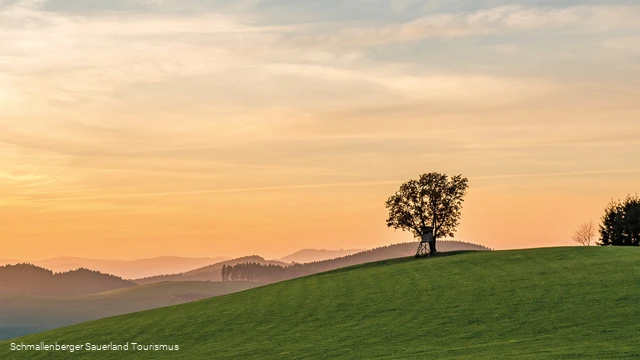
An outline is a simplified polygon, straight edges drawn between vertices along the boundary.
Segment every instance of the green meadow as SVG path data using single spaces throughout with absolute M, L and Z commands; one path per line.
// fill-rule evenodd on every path
M 640 357 L 640 249 L 625 247 L 585 247 L 486 252 L 461 252 L 420 259 L 408 258 L 366 264 L 270 285 L 209 299 L 90 322 L 0 343 L 0 359 L 57 359 L 80 358 L 103 359 L 304 359 L 545 359 L 627 359 Z M 11 342 L 36 344 L 42 341 L 70 344 L 101 344 L 134 342 L 146 344 L 178 344 L 181 350 L 173 352 L 140 351 L 65 352 L 9 352 Z

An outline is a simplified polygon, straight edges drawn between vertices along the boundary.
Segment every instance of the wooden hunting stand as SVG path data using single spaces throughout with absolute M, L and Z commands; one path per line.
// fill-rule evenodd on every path
M 421 240 L 415 256 L 416 257 L 423 257 L 431 255 L 431 243 L 435 242 L 434 234 L 433 231 L 433 227 L 427 227 L 425 231 L 421 236 Z

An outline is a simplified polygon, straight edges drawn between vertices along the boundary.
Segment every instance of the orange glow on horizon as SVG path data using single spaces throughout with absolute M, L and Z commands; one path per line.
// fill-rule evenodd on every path
M 60 256 L 124 259 L 164 256 L 239 256 L 255 254 L 274 259 L 304 248 L 364 249 L 412 240 L 411 235 L 387 229 L 384 202 L 403 181 L 431 171 L 468 176 L 471 184 L 456 239 L 499 249 L 572 245 L 571 234 L 582 222 L 598 221 L 608 202 L 640 191 L 640 120 L 638 51 L 640 6 L 556 4 L 560 8 L 526 5 L 435 2 L 418 8 L 414 2 L 385 2 L 369 13 L 302 2 L 295 7 L 249 2 L 228 9 L 217 2 L 198 5 L 144 0 L 131 8 L 118 2 L 84 3 L 65 8 L 60 2 L 15 1 L 0 7 L 0 259 L 34 260 Z

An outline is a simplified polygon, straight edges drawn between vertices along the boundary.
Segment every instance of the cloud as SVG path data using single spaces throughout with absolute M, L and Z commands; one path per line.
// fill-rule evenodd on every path
M 338 159 L 348 153 L 353 162 L 377 161 L 381 165 L 395 154 L 420 153 L 424 158 L 445 150 L 450 154 L 459 154 L 465 141 L 477 141 L 472 137 L 458 140 L 460 144 L 437 143 L 440 148 L 426 146 L 436 133 L 448 127 L 447 137 L 460 126 L 475 124 L 473 119 L 510 106 L 524 111 L 571 92 L 585 94 L 552 77 L 518 71 L 502 72 L 503 62 L 482 68 L 473 59 L 445 68 L 432 66 L 429 57 L 408 55 L 400 59 L 388 59 L 395 49 L 373 49 L 377 46 L 438 36 L 458 40 L 470 35 L 548 29 L 589 29 L 634 26 L 627 19 L 637 11 L 636 7 L 591 6 L 554 9 L 516 6 L 497 7 L 468 12 L 432 14 L 407 23 L 358 26 L 351 22 L 314 23 L 291 26 L 272 26 L 269 18 L 245 13 L 124 13 L 96 12 L 92 14 L 46 11 L 41 1 L 20 1 L 3 8 L 3 21 L 0 25 L 0 142 L 37 156 L 19 158 L 28 164 L 38 164 L 58 182 L 64 179 L 56 175 L 67 171 L 66 179 L 76 185 L 101 182 L 101 171 L 126 175 L 142 184 L 147 174 L 165 174 L 176 177 L 220 174 L 228 178 L 268 173 L 269 184 L 294 175 L 305 181 L 333 175 L 342 179 L 356 172 L 353 164 Z M 432 114 L 436 109 L 440 114 L 467 113 L 464 122 L 443 124 Z M 510 46 L 487 46 L 488 52 L 515 52 Z M 176 6 L 177 2 L 165 1 L 146 5 L 165 8 Z M 380 112 L 384 108 L 405 110 L 405 114 Z M 377 123 L 365 114 L 370 110 L 377 113 Z M 395 4 L 399 10 L 416 4 Z M 305 43 L 314 37 L 324 41 Z M 361 165 L 360 171 L 376 171 Z M 0 160 L 9 163 L 10 155 Z M 48 156 L 57 156 L 53 164 Z
M 389 0 L 389 4 L 391 9 L 396 13 L 400 14 L 404 14 L 408 7 L 409 7 L 417 1 L 415 0 Z
M 372 187 L 378 186 L 397 185 L 403 183 L 407 179 L 397 179 L 395 180 L 382 180 L 353 182 L 331 183 L 320 183 L 293 185 L 232 188 L 178 191 L 152 192 L 99 195 L 79 195 L 50 197 L 46 196 L 38 196 L 30 197 L 30 201 L 37 203 L 51 203 L 105 200 L 124 199 L 148 198 L 167 197 L 177 197 L 193 195 L 206 195 L 225 194 L 245 192 L 265 192 L 286 191 L 331 188 Z M 577 176 L 594 175 L 599 175 L 634 174 L 640 173 L 640 169 L 596 169 L 592 170 L 561 172 L 537 173 L 507 173 L 492 175 L 469 176 L 471 181 L 478 180 L 490 180 L 536 178 L 568 178 Z
M 607 30 L 639 28 L 640 6 L 612 6 L 604 5 L 555 8 L 526 7 L 514 5 L 508 5 L 461 13 L 443 13 L 431 14 L 408 22 L 377 26 L 365 26 L 340 29 L 337 33 L 306 38 L 297 39 L 298 43 L 305 44 L 318 43 L 327 46 L 352 47 L 377 46 L 391 43 L 417 41 L 430 38 L 452 38 L 540 30 L 557 30 L 564 29 L 595 32 Z
M 0 74 L 4 74 L 0 88 L 0 98 L 13 100 L 13 104 L 0 103 L 0 111 L 10 108 L 14 113 L 27 102 L 47 107 L 56 102 L 68 103 L 92 101 L 103 102 L 109 100 L 111 92 L 127 84 L 162 81 L 173 78 L 196 76 L 219 71 L 248 57 L 226 45 L 248 40 L 252 44 L 269 44 L 280 32 L 292 31 L 292 27 L 271 27 L 252 25 L 253 17 L 248 15 L 206 13 L 182 15 L 152 14 L 94 14 L 89 16 L 51 12 L 42 10 L 43 1 L 30 1 L 24 0 L 3 7 L 0 26 Z
M 637 61 L 640 54 L 640 36 L 619 36 L 605 39 L 602 44 L 602 48 L 604 49 L 604 55 L 609 59 L 618 59 L 621 57 L 630 59 L 636 70 L 640 68 Z
M 27 174 L 21 174 L 5 172 L 0 172 L 0 183 L 6 183 L 3 185 L 16 185 L 29 186 L 40 185 L 49 181 L 49 180 L 46 176 L 39 174 L 25 173 Z
M 474 74 L 424 73 L 417 69 L 388 66 L 363 66 L 359 68 L 340 68 L 318 65 L 286 64 L 274 64 L 267 67 L 276 72 L 311 78 L 347 83 L 362 83 L 365 88 L 370 87 L 379 88 L 386 91 L 388 96 L 393 94 L 404 99 L 437 102 L 450 102 L 463 103 L 467 106 L 482 104 L 487 105 L 503 104 L 551 93 L 557 90 L 557 85 L 550 81 L 532 78 L 513 78 Z
M 367 48 L 436 37 L 453 38 L 495 33 L 548 29 L 605 29 L 634 27 L 640 6 L 582 6 L 562 8 L 538 8 L 518 6 L 501 6 L 469 12 L 431 14 L 406 23 L 370 25 L 355 27 L 350 23 L 331 23 L 288 25 L 269 25 L 270 18 L 245 12 L 231 13 L 204 12 L 200 14 L 138 12 L 112 14 L 108 12 L 85 14 L 44 11 L 44 1 L 22 0 L 3 7 L 3 21 L 0 25 L 0 72 L 0 114 L 15 116 L 31 113 L 67 114 L 69 107 L 97 111 L 123 102 L 123 97 L 138 98 L 137 94 L 128 93 L 130 86 L 143 83 L 166 83 L 150 89 L 148 93 L 159 92 L 168 87 L 167 83 L 181 79 L 209 77 L 206 86 L 199 85 L 194 99 L 207 91 L 222 106 L 228 105 L 230 90 L 246 94 L 250 102 L 286 106 L 286 99 L 297 94 L 305 95 L 297 102 L 302 107 L 315 103 L 325 106 L 327 99 L 321 98 L 336 91 L 332 104 L 338 107 L 342 97 L 352 97 L 355 109 L 363 103 L 412 100 L 439 101 L 467 101 L 471 104 L 490 100 L 501 105 L 550 91 L 555 85 L 548 81 L 525 76 L 503 76 L 436 69 L 432 72 L 422 68 L 419 59 L 408 58 L 400 62 L 413 65 L 392 67 L 374 58 Z M 146 1 L 147 6 L 172 8 L 176 1 Z M 513 53 L 513 48 L 506 46 L 491 47 L 497 51 Z M 407 1 L 392 4 L 397 10 L 413 4 Z M 341 84 L 339 89 L 326 90 L 335 83 Z

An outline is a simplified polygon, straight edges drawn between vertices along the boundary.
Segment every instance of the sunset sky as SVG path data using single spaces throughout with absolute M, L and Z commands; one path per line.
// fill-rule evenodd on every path
M 305 248 L 368 248 L 411 240 L 412 235 L 387 229 L 384 202 L 404 180 L 432 171 L 466 175 L 471 182 L 457 239 L 498 249 L 571 245 L 571 234 L 583 221 L 598 220 L 609 200 L 640 191 L 640 5 L 637 1 L 471 0 L 192 0 L 0 0 L 0 259 L 34 260 L 57 256 L 130 259 L 165 255 L 206 256 L 257 254 L 274 258 Z

